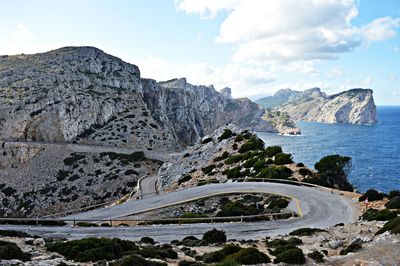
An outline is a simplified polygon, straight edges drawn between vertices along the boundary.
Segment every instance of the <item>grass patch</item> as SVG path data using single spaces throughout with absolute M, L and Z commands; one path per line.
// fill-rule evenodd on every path
M 395 217 L 397 218 L 392 219 L 385 223 L 383 227 L 377 231 L 376 235 L 381 234 L 387 231 L 389 231 L 394 234 L 399 234 L 400 232 L 400 217 Z
M 376 220 L 381 221 L 386 221 L 394 218 L 397 217 L 397 213 L 395 212 L 393 212 L 388 209 L 377 210 L 375 209 L 368 209 L 368 210 L 364 212 L 364 213 L 361 217 L 363 220 L 368 221 Z

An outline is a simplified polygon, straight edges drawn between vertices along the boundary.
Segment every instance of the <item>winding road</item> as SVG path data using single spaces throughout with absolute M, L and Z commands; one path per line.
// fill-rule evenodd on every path
M 201 236 L 205 232 L 213 228 L 222 229 L 226 231 L 228 238 L 243 239 L 259 239 L 268 236 L 274 236 L 287 233 L 295 229 L 304 227 L 325 228 L 340 223 L 349 223 L 355 221 L 358 215 L 358 206 L 351 200 L 328 190 L 284 184 L 251 182 L 245 183 L 234 183 L 214 184 L 182 190 L 140 200 L 131 200 L 119 205 L 90 211 L 65 217 L 79 219 L 113 219 L 125 217 L 151 210 L 218 194 L 243 192 L 266 193 L 288 196 L 292 198 L 289 208 L 299 213 L 302 218 L 257 222 L 253 223 L 247 222 L 218 223 L 210 224 L 159 225 L 124 227 L 94 227 L 90 228 L 80 227 L 15 226 L 9 225 L 0 226 L 5 229 L 18 230 L 47 237 L 64 237 L 68 239 L 77 239 L 87 237 L 116 237 L 126 239 L 137 240 L 144 236 L 149 236 L 161 242 L 166 242 L 176 239 L 181 239 L 189 235 Z

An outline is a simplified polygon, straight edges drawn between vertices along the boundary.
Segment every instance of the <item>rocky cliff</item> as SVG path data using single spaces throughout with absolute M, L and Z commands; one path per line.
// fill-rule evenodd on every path
M 52 51 L 33 55 L 0 56 L 0 215 L 40 215 L 72 209 L 117 199 L 133 191 L 139 178 L 144 175 L 153 173 L 160 167 L 159 155 L 180 150 L 200 140 L 203 136 L 228 123 L 254 130 L 278 132 L 274 116 L 263 119 L 265 111 L 256 104 L 247 99 L 232 99 L 229 87 L 219 93 L 211 86 L 194 86 L 181 79 L 162 82 L 141 78 L 139 68 L 92 47 L 67 47 Z M 140 151 L 151 152 L 159 156 L 149 157 L 140 155 Z
M 330 123 L 372 124 L 377 123 L 377 112 L 373 97 L 373 91 L 369 89 L 353 89 L 333 95 L 327 95 L 318 88 L 314 88 L 301 92 L 288 89 L 279 91 L 273 96 L 266 97 L 258 100 L 256 102 L 266 108 L 271 108 L 274 110 L 286 113 L 294 120 L 300 120 L 321 122 Z

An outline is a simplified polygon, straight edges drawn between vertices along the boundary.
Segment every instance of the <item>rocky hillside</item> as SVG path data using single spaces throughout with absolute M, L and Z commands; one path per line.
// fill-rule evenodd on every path
M 327 95 L 318 88 L 314 88 L 301 92 L 288 89 L 278 91 L 274 96 L 270 96 L 256 100 L 257 103 L 266 108 L 271 108 L 274 110 L 286 113 L 294 120 L 300 120 L 321 122 L 330 123 L 372 124 L 377 123 L 377 112 L 373 97 L 373 91 L 369 89 L 353 89 L 333 95 Z
M 265 111 L 256 104 L 246 99 L 233 99 L 228 88 L 219 93 L 211 86 L 194 86 L 181 79 L 162 82 L 141 78 L 139 68 L 92 47 L 67 47 L 40 54 L 8 56 L 0 56 L 0 216 L 7 215 L 33 216 L 47 214 L 115 200 L 133 191 L 139 178 L 147 174 L 153 174 L 159 168 L 162 155 L 171 152 L 178 151 L 200 140 L 203 136 L 228 123 L 261 131 L 276 132 L 286 129 L 276 127 L 279 123 L 274 115 L 264 120 Z

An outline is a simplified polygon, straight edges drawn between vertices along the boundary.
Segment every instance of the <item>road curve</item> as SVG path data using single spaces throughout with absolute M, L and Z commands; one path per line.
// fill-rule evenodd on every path
M 268 236 L 274 236 L 287 233 L 295 229 L 305 227 L 325 228 L 340 223 L 349 223 L 356 220 L 358 212 L 356 203 L 335 193 L 331 194 L 328 190 L 321 190 L 313 188 L 283 184 L 271 183 L 248 182 L 244 183 L 233 183 L 215 184 L 192 188 L 141 200 L 130 201 L 112 207 L 99 209 L 70 216 L 67 218 L 86 219 L 84 218 L 105 219 L 119 218 L 156 208 L 218 193 L 252 192 L 271 193 L 290 196 L 298 199 L 303 218 L 251 223 L 246 222 L 203 224 L 169 225 L 139 226 L 130 227 L 96 228 L 72 227 L 16 226 L 6 225 L 1 227 L 5 229 L 18 230 L 47 237 L 64 237 L 70 239 L 75 239 L 87 237 L 117 237 L 125 239 L 137 240 L 144 236 L 152 237 L 161 242 L 166 242 L 176 239 L 181 239 L 189 235 L 201 236 L 205 232 L 213 228 L 222 229 L 227 232 L 228 238 L 243 239 L 258 239 Z
M 157 195 L 156 184 L 158 177 L 157 175 L 149 175 L 151 176 L 146 176 L 138 180 L 140 188 L 139 193 L 139 199 L 144 199 L 156 196 Z

